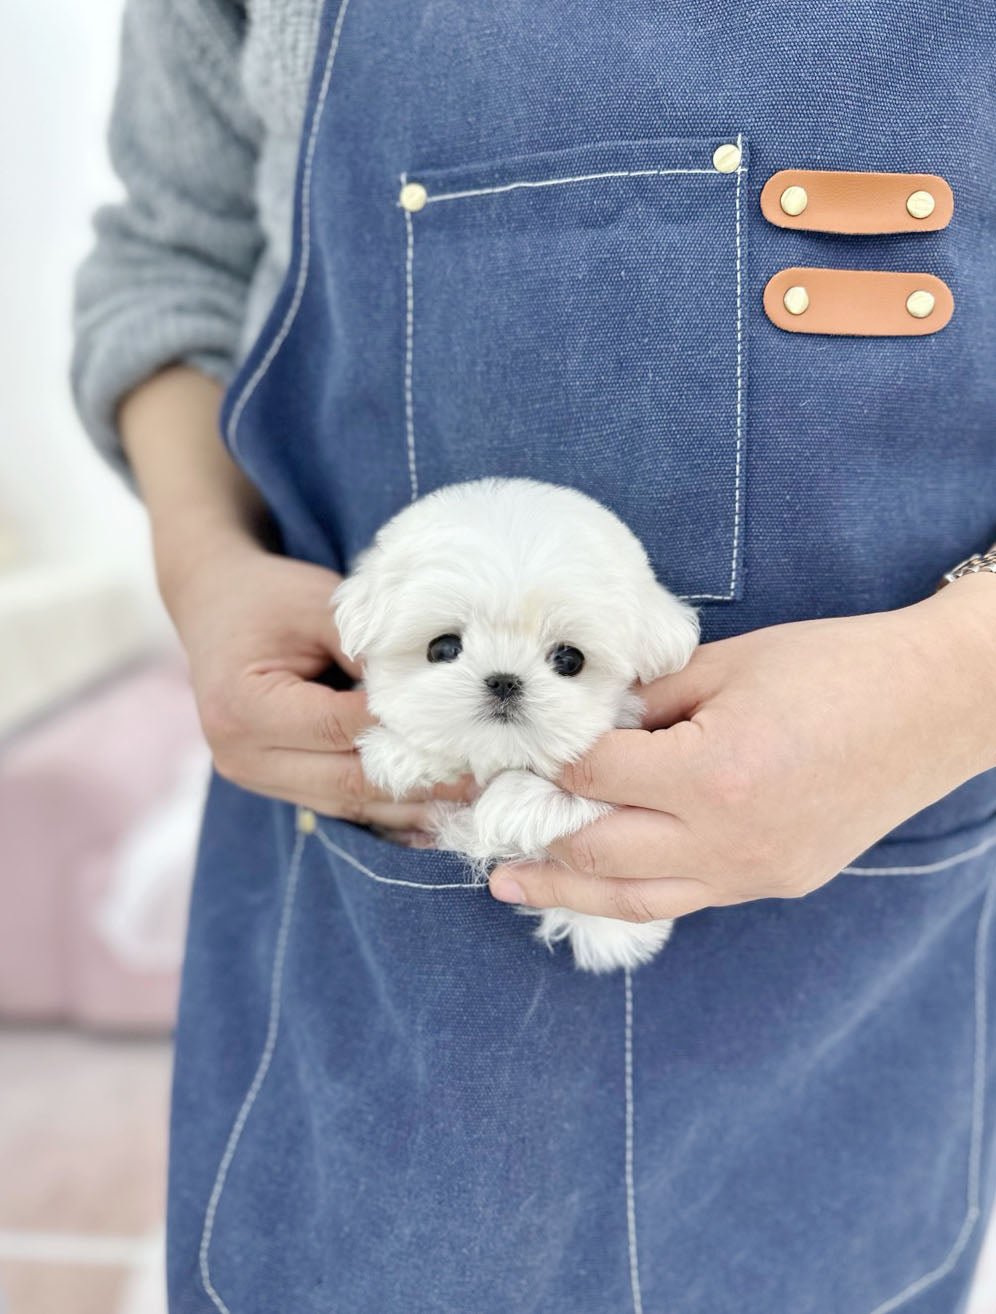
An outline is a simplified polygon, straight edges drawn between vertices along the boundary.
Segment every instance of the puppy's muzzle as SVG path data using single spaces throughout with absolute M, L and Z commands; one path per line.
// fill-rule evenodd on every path
M 510 719 L 523 693 L 523 681 L 517 676 L 506 673 L 494 673 L 483 679 L 492 704 L 492 714 L 499 719 Z

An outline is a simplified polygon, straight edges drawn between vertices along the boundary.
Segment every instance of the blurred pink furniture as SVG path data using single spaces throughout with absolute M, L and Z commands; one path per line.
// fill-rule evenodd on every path
M 119 675 L 22 731 L 0 749 L 0 1017 L 26 1021 L 59 1021 L 127 1031 L 161 1032 L 170 1028 L 175 1009 L 182 924 L 192 866 L 198 809 L 208 766 L 192 697 L 181 667 L 171 657 Z

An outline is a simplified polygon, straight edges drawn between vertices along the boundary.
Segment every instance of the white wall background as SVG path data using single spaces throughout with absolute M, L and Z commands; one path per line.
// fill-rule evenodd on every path
M 104 139 L 116 69 L 121 0 L 91 0 L 79 5 L 62 0 L 0 0 L 0 119 L 3 147 L 0 171 L 0 526 L 13 533 L 18 560 L 54 562 L 93 558 L 134 575 L 147 597 L 150 593 L 147 543 L 142 509 L 91 450 L 72 409 L 67 379 L 70 344 L 70 304 L 73 270 L 90 243 L 90 216 L 96 205 L 119 193 L 106 158 Z

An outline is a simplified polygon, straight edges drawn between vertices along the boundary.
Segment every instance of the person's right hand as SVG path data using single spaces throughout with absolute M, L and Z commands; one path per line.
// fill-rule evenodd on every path
M 427 828 L 428 809 L 421 796 L 397 802 L 368 784 L 353 740 L 371 721 L 363 691 L 336 691 L 313 681 L 334 662 L 355 677 L 359 671 L 341 652 L 329 602 L 340 576 L 322 567 L 272 554 L 241 536 L 222 534 L 192 558 L 187 553 L 182 572 L 160 569 L 160 588 L 187 654 L 200 717 L 218 772 L 243 788 L 310 808 L 321 813 L 397 832 L 396 838 L 415 842 Z M 441 786 L 431 797 L 461 798 L 461 789 Z

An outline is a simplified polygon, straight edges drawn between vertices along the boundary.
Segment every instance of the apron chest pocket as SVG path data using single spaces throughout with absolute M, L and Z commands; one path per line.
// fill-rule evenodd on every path
M 411 168 L 400 178 L 398 204 L 405 221 L 405 421 L 409 480 L 413 497 L 448 483 L 490 475 L 528 476 L 581 488 L 614 509 L 643 540 L 659 577 L 678 593 L 697 600 L 732 601 L 741 592 L 746 460 L 746 303 L 745 142 L 736 135 L 601 143 L 457 167 Z

